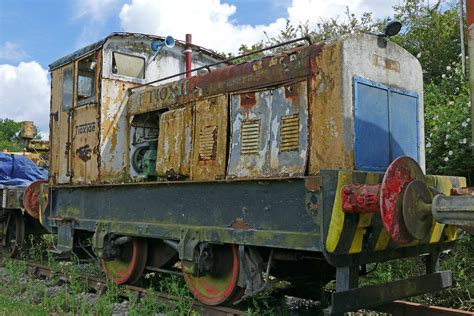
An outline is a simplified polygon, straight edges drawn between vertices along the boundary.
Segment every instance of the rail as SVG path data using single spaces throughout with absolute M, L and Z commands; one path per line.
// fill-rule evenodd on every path
M 193 310 L 197 311 L 200 315 L 215 316 L 221 316 L 244 315 L 245 312 L 237 309 L 219 306 L 210 306 L 204 305 L 196 301 L 194 301 L 192 305 Z M 48 277 L 52 275 L 53 273 L 52 269 L 48 266 L 31 262 L 25 262 L 27 266 L 31 269 L 32 273 L 37 276 Z M 88 287 L 99 292 L 103 292 L 106 288 L 107 281 L 102 279 L 91 277 L 85 277 Z M 160 292 L 152 292 L 158 302 L 162 303 L 169 306 L 177 305 L 179 299 L 168 294 Z M 120 285 L 118 289 L 131 291 L 137 300 L 148 295 L 147 290 L 138 286 L 128 285 Z M 65 274 L 59 273 L 59 278 L 62 282 L 70 282 Z
M 394 302 L 370 308 L 372 310 L 391 314 L 393 316 L 474 316 L 473 312 L 437 306 L 430 306 L 404 301 L 394 301 Z M 204 305 L 198 302 L 193 302 L 193 309 L 201 315 L 218 316 L 244 315 L 245 312 L 234 308 L 217 306 L 210 306 Z M 53 273 L 52 269 L 45 265 L 30 262 L 26 262 L 27 265 L 36 276 L 50 277 Z M 106 288 L 107 281 L 98 278 L 90 277 L 85 277 L 87 282 L 88 287 L 102 293 Z M 157 301 L 170 306 L 176 305 L 179 299 L 168 294 L 159 292 L 153 293 Z M 146 289 L 137 286 L 129 285 L 120 285 L 120 289 L 131 291 L 135 294 L 136 299 L 144 297 L 148 294 Z M 64 283 L 69 281 L 66 275 L 60 273 L 59 277 Z

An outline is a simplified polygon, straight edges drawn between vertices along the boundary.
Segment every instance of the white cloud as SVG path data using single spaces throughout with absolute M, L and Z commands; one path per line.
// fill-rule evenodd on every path
M 29 55 L 22 49 L 20 45 L 9 41 L 6 41 L 0 51 L 0 58 L 9 61 L 13 62 L 17 62 L 24 59 L 29 57 Z
M 263 39 L 265 30 L 270 36 L 276 35 L 285 26 L 285 18 L 279 18 L 267 25 L 248 25 L 236 24 L 232 17 L 238 9 L 236 6 L 223 3 L 219 0 L 203 0 L 199 1 L 183 0 L 132 0 L 131 4 L 124 4 L 119 15 L 122 28 L 126 31 L 165 35 L 171 35 L 179 39 L 183 39 L 186 33 L 193 33 L 193 43 L 222 52 L 231 52 L 236 53 L 241 44 L 251 45 Z M 366 0 L 353 0 L 350 4 L 345 0 L 293 0 L 288 9 L 288 19 L 295 23 L 308 21 L 312 23 L 319 22 L 321 18 L 343 17 L 348 4 L 352 13 L 359 14 L 368 11 L 373 12 L 375 17 L 383 17 L 393 14 L 392 6 L 399 3 L 399 0 L 370 1 Z
M 22 62 L 17 66 L 5 64 L 0 65 L 0 118 L 9 118 L 18 121 L 30 120 L 34 122 L 44 136 L 49 135 L 49 111 L 50 87 L 47 70 L 42 68 L 36 61 L 28 62 Z
M 385 0 L 381 1 L 365 0 L 352 0 L 350 3 L 346 0 L 293 0 L 292 5 L 288 8 L 289 18 L 294 23 L 307 21 L 314 22 L 319 22 L 321 18 L 325 19 L 330 18 L 340 17 L 342 20 L 345 16 L 346 7 L 349 7 L 350 11 L 356 15 L 360 15 L 365 12 L 372 12 L 374 17 L 385 17 L 393 14 L 393 6 L 399 4 L 399 0 Z
M 176 0 L 172 1 L 164 0 L 133 0 L 131 4 L 123 4 L 120 14 L 122 28 L 127 31 L 165 35 L 170 35 L 179 39 L 184 39 L 186 33 L 193 33 L 193 43 L 214 49 L 219 52 L 236 52 L 242 43 L 253 44 L 262 39 L 263 31 L 269 31 L 283 27 L 285 23 L 284 19 L 279 19 L 269 25 L 238 25 L 233 23 L 230 18 L 236 11 L 236 6 L 222 3 L 218 0 L 208 0 L 196 1 Z
M 73 19 L 74 18 L 81 21 L 82 29 L 76 41 L 77 48 L 83 47 L 93 42 L 103 35 L 102 32 L 109 16 L 117 14 L 123 1 L 124 0 L 75 0 Z
M 90 19 L 95 21 L 99 21 L 104 19 L 113 12 L 113 8 L 120 4 L 121 0 L 76 0 L 76 4 L 75 15 L 76 18 L 82 18 L 86 17 Z

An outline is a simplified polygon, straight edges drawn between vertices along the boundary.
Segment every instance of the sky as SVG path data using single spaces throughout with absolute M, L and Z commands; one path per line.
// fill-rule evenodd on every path
M 9 118 L 17 121 L 33 120 L 45 138 L 48 134 L 50 86 L 48 65 L 59 58 L 100 39 L 113 32 L 122 31 L 137 32 L 165 36 L 170 35 L 183 41 L 186 33 L 193 33 L 193 43 L 221 52 L 237 53 L 241 44 L 251 45 L 264 39 L 264 31 L 271 36 L 277 34 L 285 25 L 287 19 L 294 23 L 303 22 L 316 23 L 324 19 L 342 17 L 347 5 L 353 13 L 372 12 L 375 18 L 389 17 L 393 15 L 392 5 L 398 5 L 401 0 L 203 0 L 0 0 L 0 118 Z

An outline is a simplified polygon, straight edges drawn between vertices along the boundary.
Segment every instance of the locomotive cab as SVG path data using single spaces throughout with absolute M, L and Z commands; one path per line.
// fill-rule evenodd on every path
M 137 148 L 143 145 L 143 138 L 152 137 L 157 130 L 156 118 L 139 118 L 128 123 L 127 104 L 127 90 L 132 87 L 143 84 L 185 71 L 185 50 L 188 46 L 194 50 L 192 65 L 196 67 L 222 60 L 217 54 L 197 46 L 178 41 L 174 47 L 168 43 L 164 45 L 167 39 L 139 34 L 125 33 L 114 33 L 104 39 L 53 62 L 50 66 L 52 82 L 51 115 L 51 184 L 79 184 L 108 183 L 127 180 L 137 167 L 130 159 L 129 151 L 135 153 Z M 138 131 L 141 137 L 136 137 Z

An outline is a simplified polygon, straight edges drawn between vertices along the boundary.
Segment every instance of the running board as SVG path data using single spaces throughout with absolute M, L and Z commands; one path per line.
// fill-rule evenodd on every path
M 388 303 L 405 298 L 423 294 L 447 288 L 452 286 L 452 272 L 450 270 L 432 273 L 417 277 L 394 281 L 382 284 L 351 289 L 332 293 L 332 306 L 325 310 L 325 315 L 343 315 L 343 313 L 363 308 L 367 308 Z

